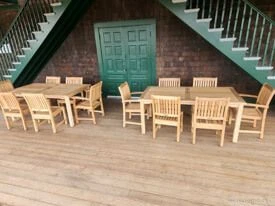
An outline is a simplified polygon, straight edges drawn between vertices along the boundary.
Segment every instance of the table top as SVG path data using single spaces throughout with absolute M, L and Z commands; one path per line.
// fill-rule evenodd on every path
M 194 104 L 195 98 L 198 97 L 221 98 L 230 98 L 230 105 L 232 106 L 241 104 L 246 102 L 239 95 L 233 87 L 173 87 L 175 88 L 170 87 L 166 87 L 148 86 L 141 96 L 141 98 L 144 102 L 145 103 L 151 103 L 151 95 L 177 96 L 181 96 L 181 103 L 183 104 L 190 105 Z
M 44 94 L 47 98 L 62 98 L 65 96 L 70 97 L 84 90 L 89 87 L 89 84 L 55 84 L 37 83 L 33 83 L 28 85 L 27 85 L 14 89 L 13 92 L 14 93 L 18 96 L 22 95 L 24 93 L 40 93 Z

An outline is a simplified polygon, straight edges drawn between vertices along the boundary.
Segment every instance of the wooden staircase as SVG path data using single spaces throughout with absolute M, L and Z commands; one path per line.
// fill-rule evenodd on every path
M 275 56 L 275 22 L 265 15 L 250 3 L 246 0 L 231 1 L 221 0 L 159 0 L 159 2 L 167 8 L 186 24 L 203 37 L 207 41 L 249 74 L 261 83 L 267 82 L 275 88 L 275 73 L 274 69 L 275 61 L 274 54 Z

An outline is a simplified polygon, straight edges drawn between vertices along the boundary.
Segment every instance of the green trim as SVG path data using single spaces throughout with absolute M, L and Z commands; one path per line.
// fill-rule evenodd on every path
M 96 49 L 97 53 L 99 70 L 100 78 L 102 79 L 104 75 L 103 68 L 102 56 L 101 51 L 100 44 L 99 29 L 101 28 L 124 27 L 136 25 L 136 26 L 145 25 L 150 25 L 152 28 L 151 32 L 151 36 L 153 40 L 152 44 L 152 48 L 154 49 L 152 52 L 152 60 L 151 79 L 151 84 L 155 84 L 156 80 L 156 20 L 154 19 L 143 19 L 141 20 L 131 20 L 123 21 L 107 22 L 103 22 L 95 23 L 94 26 L 94 33 L 96 45 Z
M 0 11 L 9 10 L 19 10 L 20 8 L 20 6 L 18 5 L 6 5 L 4 6 L 0 6 Z

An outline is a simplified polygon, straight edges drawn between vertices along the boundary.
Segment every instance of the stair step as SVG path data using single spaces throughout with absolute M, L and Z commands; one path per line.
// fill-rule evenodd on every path
M 12 62 L 12 64 L 16 65 L 20 65 L 22 63 L 20 62 Z
M 275 76 L 268 76 L 267 79 L 270 80 L 275 80 Z
M 250 61 L 254 61 L 259 60 L 262 58 L 260 57 L 244 57 L 244 60 Z
M 60 2 L 56 2 L 54 3 L 49 4 L 53 7 L 60 6 L 63 4 Z
M 27 40 L 27 42 L 32 43 L 33 42 L 37 42 L 37 40 L 35 39 L 31 39 Z
M 198 8 L 194 9 L 188 9 L 184 10 L 184 13 L 194 13 L 199 12 L 200 9 Z
M 10 75 L 3 75 L 3 77 L 7 79 L 11 79 L 13 77 Z
M 211 18 L 206 18 L 202 19 L 197 19 L 196 21 L 197 23 L 204 22 L 209 22 L 213 19 Z
M 273 66 L 258 66 L 257 65 L 256 70 L 272 70 L 273 68 Z
M 208 31 L 211 32 L 219 32 L 224 30 L 224 28 L 209 28 Z
M 15 72 L 17 70 L 14 68 L 10 69 L 8 69 L 8 71 L 13 72 Z
M 237 38 L 236 37 L 232 37 L 230 38 L 221 38 L 220 41 L 223 42 L 235 41 Z
M 41 26 L 49 25 L 49 22 L 39 22 L 38 24 Z
M 26 55 L 17 55 L 18 58 L 22 58 L 26 57 Z
M 182 3 L 187 2 L 187 0 L 172 0 L 173 3 Z
M 250 48 L 246 47 L 234 47 L 233 46 L 232 51 L 246 51 Z
M 30 47 L 25 47 L 21 49 L 27 51 L 30 50 L 32 49 Z
M 44 16 L 47 16 L 45 17 L 50 16 L 55 16 L 55 13 L 53 12 L 49 13 L 44 13 Z

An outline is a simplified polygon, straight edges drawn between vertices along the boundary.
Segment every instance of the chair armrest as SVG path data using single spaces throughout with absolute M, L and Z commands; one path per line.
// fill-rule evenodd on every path
M 256 100 L 258 96 L 257 95 L 243 94 L 238 94 L 242 97 L 255 98 Z
M 140 100 L 136 99 L 138 100 L 134 99 L 130 99 L 128 100 L 124 100 L 125 103 L 140 103 Z
M 131 94 L 142 94 L 144 92 L 131 92 Z
M 250 107 L 261 108 L 268 109 L 269 107 L 265 105 L 255 104 L 251 103 L 247 103 L 243 106 L 246 107 Z
M 71 99 L 76 100 L 85 100 L 89 101 L 89 99 L 84 97 L 77 96 L 73 96 L 72 98 L 71 96 Z

